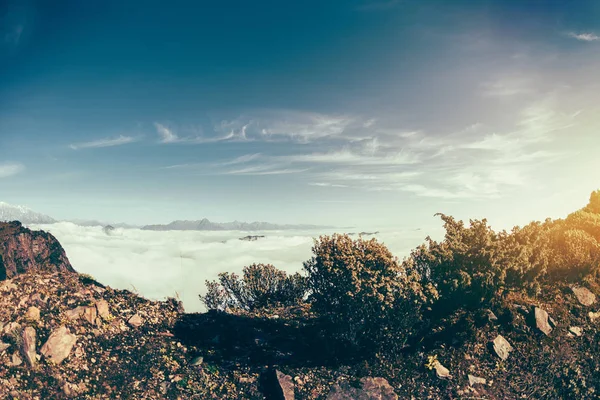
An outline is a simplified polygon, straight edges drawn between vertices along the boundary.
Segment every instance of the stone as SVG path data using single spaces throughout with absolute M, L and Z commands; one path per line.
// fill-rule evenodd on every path
M 22 360 L 18 354 L 18 353 L 14 352 L 11 358 L 11 362 L 8 364 L 11 366 L 18 366 L 22 364 Z
M 99 316 L 104 320 L 108 320 L 110 317 L 109 305 L 107 301 L 105 300 L 99 300 L 96 304 L 96 308 Z
M 595 322 L 595 320 L 600 318 L 600 311 L 598 312 L 591 312 L 591 310 L 588 314 L 589 318 L 590 318 L 591 322 Z
M 569 332 L 578 337 L 582 336 L 582 329 L 581 327 L 571 326 L 573 327 L 569 327 Z
M 590 306 L 594 304 L 596 300 L 596 298 L 595 294 L 588 290 L 587 288 L 583 287 L 572 287 L 571 289 L 574 294 L 579 302 L 581 304 L 585 306 Z
M 381 378 L 373 378 L 369 377 L 360 379 L 361 387 L 357 388 L 353 386 L 348 382 L 342 382 L 334 385 L 328 395 L 326 400 L 397 400 L 398 398 L 393 389 L 385 379 Z
M 26 318 L 27 319 L 31 321 L 39 321 L 40 319 L 40 312 L 39 308 L 35 307 L 36 306 L 32 306 L 28 308 L 28 309 L 25 316 Z
M 493 311 L 488 309 L 487 311 L 487 315 L 488 321 L 493 323 L 497 321 L 498 321 L 498 319 L 496 315 L 495 315 Z
M 77 340 L 76 335 L 70 333 L 70 331 L 63 325 L 53 331 L 48 339 L 41 349 L 42 355 L 49 361 L 56 364 L 60 364 L 64 359 L 68 357 Z
M 85 307 L 79 306 L 74 309 L 66 311 L 64 314 L 67 319 L 72 320 L 76 320 L 80 318 L 83 314 L 85 309 Z
M 143 320 L 140 316 L 140 315 L 136 313 L 137 314 L 133 315 L 128 321 L 128 324 L 136 328 L 140 327 L 143 324 Z
M 191 366 L 199 366 L 203 364 L 203 360 L 204 361 L 202 356 L 198 356 L 193 359 L 192 360 L 190 363 Z
M 486 379 L 469 374 L 468 375 L 469 385 L 472 386 L 478 385 L 479 384 L 484 385 L 487 383 Z
M 96 307 L 84 307 L 84 309 L 82 315 L 85 320 L 89 323 L 93 325 L 95 324 L 97 316 L 97 311 Z
M 493 340 L 492 345 L 493 349 L 496 354 L 500 359 L 505 360 L 508 358 L 509 354 L 513 349 L 513 348 L 510 344 L 502 335 L 499 335 Z
M 9 334 L 21 328 L 21 326 L 19 323 L 13 322 L 9 322 L 4 328 L 3 330 L 5 334 Z
M 34 367 L 37 361 L 36 354 L 36 330 L 32 327 L 28 326 L 23 330 L 22 335 L 21 353 L 30 367 Z
M 452 378 L 452 376 L 447 368 L 443 366 L 440 362 L 436 360 L 433 366 L 435 370 L 436 374 L 437 377 L 441 379 L 448 379 Z
M 537 329 L 546 335 L 549 335 L 552 330 L 552 328 L 549 323 L 549 317 L 547 312 L 539 307 L 535 307 L 534 311 L 535 323 Z
M 1 342 L 0 340 L 0 353 L 9 348 L 10 348 L 11 345 L 7 343 Z
M 283 400 L 295 400 L 294 384 L 291 376 L 284 374 L 278 370 L 275 371 L 277 380 L 283 395 Z

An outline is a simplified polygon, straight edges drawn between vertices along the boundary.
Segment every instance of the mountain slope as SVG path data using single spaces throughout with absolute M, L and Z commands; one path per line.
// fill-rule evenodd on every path
M 307 225 L 290 225 L 292 224 L 281 225 L 264 222 L 254 222 L 250 223 L 237 221 L 222 223 L 212 222 L 205 218 L 197 221 L 180 220 L 174 221 L 165 225 L 148 225 L 143 227 L 142 230 L 162 231 L 179 230 L 212 231 L 234 230 L 245 231 L 285 230 L 304 229 L 317 229 L 330 228 L 325 226 Z
M 0 222 L 19 221 L 25 224 L 51 224 L 57 222 L 52 218 L 43 214 L 35 212 L 28 208 L 21 206 L 12 205 L 4 202 L 0 202 Z

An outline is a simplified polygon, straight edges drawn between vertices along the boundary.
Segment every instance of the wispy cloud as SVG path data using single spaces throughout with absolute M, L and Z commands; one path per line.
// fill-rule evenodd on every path
M 179 137 L 168 128 L 166 126 L 159 123 L 154 123 L 156 129 L 160 137 L 160 142 L 163 143 L 175 143 L 179 141 Z
M 0 178 L 5 178 L 13 176 L 18 174 L 24 171 L 25 169 L 24 165 L 23 165 L 19 163 L 3 163 L 5 164 L 0 164 Z
M 588 32 L 577 33 L 575 32 L 569 32 L 568 35 L 570 37 L 577 40 L 587 42 L 599 41 L 600 40 L 600 36 L 594 33 Z
M 91 148 L 101 148 L 119 146 L 136 142 L 142 139 L 140 137 L 136 137 L 120 135 L 119 137 L 113 138 L 106 138 L 82 143 L 72 144 L 69 147 L 74 150 L 86 149 Z

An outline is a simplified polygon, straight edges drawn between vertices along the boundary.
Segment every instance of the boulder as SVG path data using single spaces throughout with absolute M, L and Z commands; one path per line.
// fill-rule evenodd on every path
M 37 361 L 36 354 L 36 332 L 34 328 L 27 326 L 23 331 L 21 336 L 22 340 L 21 347 L 21 353 L 30 367 L 34 367 Z
M 537 329 L 546 335 L 549 335 L 552 330 L 552 328 L 549 323 L 549 316 L 547 312 L 539 307 L 535 307 L 534 311 L 535 325 Z
M 77 340 L 76 335 L 70 333 L 70 332 L 65 326 L 61 326 L 53 331 L 48 339 L 41 349 L 42 355 L 49 361 L 56 364 L 60 364 L 64 359 L 68 357 Z
M 513 348 L 510 344 L 502 335 L 498 335 L 492 342 L 492 347 L 495 353 L 500 359 L 505 360 L 508 358 L 509 354 L 513 349 Z
M 326 400 L 397 400 L 398 398 L 393 389 L 385 379 L 381 378 L 369 378 L 361 378 L 359 388 L 353 386 L 348 382 L 339 383 L 334 385 L 328 395 Z
M 579 302 L 581 304 L 585 306 L 590 306 L 594 304 L 596 300 L 596 298 L 595 294 L 588 290 L 587 288 L 583 287 L 572 287 L 571 289 L 574 294 Z

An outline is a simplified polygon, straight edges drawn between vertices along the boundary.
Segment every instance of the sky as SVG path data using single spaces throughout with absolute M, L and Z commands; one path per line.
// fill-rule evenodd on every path
M 178 219 L 242 220 L 366 227 L 423 227 L 440 225 L 432 214 L 440 211 L 463 219 L 487 217 L 493 226 L 504 228 L 548 217 L 561 217 L 586 204 L 590 192 L 600 187 L 600 1 L 482 0 L 444 1 L 440 0 L 218 1 L 65 1 L 0 0 L 0 201 L 23 205 L 58 219 L 91 219 L 138 224 L 163 223 Z

